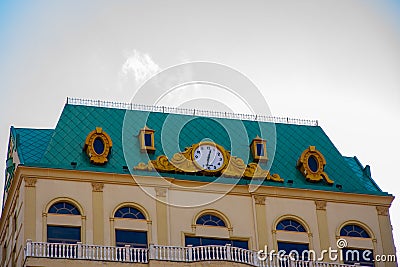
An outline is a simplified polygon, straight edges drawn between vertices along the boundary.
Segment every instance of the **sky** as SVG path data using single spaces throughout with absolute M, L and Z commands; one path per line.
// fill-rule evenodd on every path
M 172 66 L 193 61 L 208 61 L 226 65 L 246 75 L 260 90 L 274 116 L 315 119 L 344 156 L 358 156 L 362 164 L 371 166 L 372 176 L 382 190 L 400 197 L 398 165 L 400 146 L 400 0 L 343 0 L 217 1 L 66 1 L 14 1 L 0 0 L 0 151 L 5 158 L 0 164 L 0 168 L 4 168 L 10 126 L 41 128 L 54 128 L 67 97 L 129 102 L 138 89 L 151 75 Z M 186 101 L 179 101 L 200 90 L 203 94 L 227 105 L 227 98 L 212 95 L 208 90 L 188 86 L 176 91 L 163 100 L 163 104 L 173 106 Z M 400 201 L 396 198 L 390 210 L 397 248 L 400 248 Z

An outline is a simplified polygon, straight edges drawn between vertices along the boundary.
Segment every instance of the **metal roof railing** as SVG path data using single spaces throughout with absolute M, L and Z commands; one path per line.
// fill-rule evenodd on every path
M 246 114 L 227 112 L 207 110 L 195 109 L 161 106 L 146 105 L 142 104 L 130 103 L 96 100 L 73 98 L 67 97 L 67 104 L 74 105 L 80 105 L 98 107 L 132 110 L 166 113 L 176 114 L 197 116 L 206 117 L 221 118 L 243 120 L 265 122 L 289 124 L 312 126 L 318 126 L 318 120 L 301 119 L 285 117 L 279 117 L 262 115 L 252 114 Z

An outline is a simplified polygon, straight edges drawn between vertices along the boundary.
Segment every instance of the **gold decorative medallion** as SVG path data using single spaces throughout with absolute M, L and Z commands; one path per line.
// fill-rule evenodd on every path
M 322 153 L 316 150 L 315 146 L 311 146 L 303 151 L 297 163 L 297 167 L 300 171 L 306 178 L 307 181 L 316 182 L 320 182 L 323 178 L 329 185 L 334 183 L 328 176 L 324 171 L 324 166 L 326 165 L 326 161 Z
M 105 164 L 108 160 L 108 157 L 111 151 L 112 145 L 112 141 L 110 137 L 107 133 L 103 131 L 101 127 L 96 127 L 95 131 L 90 132 L 86 138 L 84 148 L 83 148 L 89 158 L 91 163 L 101 165 Z

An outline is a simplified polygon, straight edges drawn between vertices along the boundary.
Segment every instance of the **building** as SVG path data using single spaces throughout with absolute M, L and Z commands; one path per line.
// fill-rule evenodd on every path
M 162 108 L 68 99 L 55 129 L 28 129 L 11 127 L 8 148 L 3 205 L 0 226 L 1 266 L 123 266 L 128 262 L 138 266 L 286 266 L 290 261 L 294 264 L 313 265 L 312 255 L 302 253 L 311 250 L 318 255 L 324 250 L 341 248 L 342 257 L 333 258 L 326 254 L 315 262 L 332 262 L 332 266 L 344 263 L 381 266 L 398 266 L 393 259 L 386 262 L 371 261 L 378 256 L 395 255 L 389 209 L 394 197 L 380 189 L 372 179 L 369 166 L 364 167 L 355 157 L 343 157 L 316 122 L 284 119 L 277 123 L 268 122 L 271 118 L 259 117 L 255 120 L 234 114 L 219 114 L 222 118 L 217 118 L 215 112 L 205 116 L 184 115 L 191 110 L 170 109 L 168 113 Z M 265 262 L 256 251 L 268 250 L 298 251 L 301 258 L 285 262 L 272 255 Z M 368 250 L 368 258 L 356 259 L 348 257 L 349 250 L 362 254 Z

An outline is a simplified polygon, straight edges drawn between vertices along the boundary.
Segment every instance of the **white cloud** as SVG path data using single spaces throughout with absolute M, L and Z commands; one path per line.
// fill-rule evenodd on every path
M 152 59 L 149 54 L 145 53 L 135 50 L 133 50 L 128 56 L 128 57 L 124 64 L 122 65 L 121 74 L 125 77 L 133 76 L 137 85 L 141 84 L 143 82 L 161 70 L 161 69 Z

